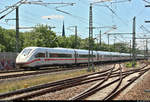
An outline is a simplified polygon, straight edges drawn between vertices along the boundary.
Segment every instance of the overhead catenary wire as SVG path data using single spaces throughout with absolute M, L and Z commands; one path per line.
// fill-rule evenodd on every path
M 73 18 L 77 19 L 82 22 L 87 24 L 88 23 L 86 19 L 87 18 L 85 18 L 78 16 L 72 14 L 66 11 L 58 9 L 59 8 L 51 8 L 53 7 L 50 8 L 50 7 L 46 5 L 42 5 L 50 9 L 54 9 L 55 9 L 55 10 L 68 15 L 73 17 Z
M 113 1 L 110 3 L 122 3 L 127 2 L 131 2 L 131 0 L 121 0 L 119 1 Z
M 79 18 L 75 16 L 79 16 L 75 14 L 75 15 L 72 13 L 71 12 L 67 12 L 71 14 L 70 16 L 80 21 L 85 22 L 85 24 L 88 24 L 87 20 L 88 21 L 88 19 L 85 18 L 85 19 L 84 18 L 83 19 L 79 17 Z M 27 16 L 27 18 L 23 18 L 26 19 L 26 21 L 29 19 L 31 20 L 27 22 L 30 22 L 31 23 L 30 21 L 32 21 L 35 18 L 36 19 L 36 17 L 34 17 L 34 12 L 33 15 L 29 14 L 29 17 Z M 86 2 L 82 0 L 77 0 L 80 1 L 81 3 L 86 5 L 85 3 L 89 4 Z M 98 23 L 96 21 L 94 21 L 94 24 L 99 25 L 102 22 Z M 61 9 L 60 10 L 65 11 L 66 12 L 67 10 L 66 11 Z M 114 9 L 110 7 L 114 11 Z M 116 1 L 119 1 L 119 0 L 116 0 Z M 125 1 L 125 0 L 122 0 L 122 1 Z M 36 23 L 36 21 L 34 23 Z M 52 8 L 55 9 L 55 8 Z M 59 8 L 56 8 L 59 9 Z M 27 19 L 27 18 L 29 18 Z M 121 1 L 121 0 L 120 1 Z M 126 0 L 127 1 L 127 0 Z M 59 12 L 59 11 L 58 12 Z M 142 12 L 142 11 L 141 12 Z M 63 12 L 62 13 L 63 13 Z M 113 13 L 112 13 L 113 14 Z M 140 14 L 140 13 L 139 13 Z M 32 16 L 33 16 L 33 17 Z M 128 18 L 128 17 L 127 18 Z M 106 20 L 107 21 L 107 20 Z
M 121 20 L 123 19 L 119 17 L 113 9 L 108 6 L 108 4 L 101 5 L 97 4 L 94 5 L 99 6 L 107 7 L 112 13 L 113 14 L 124 24 L 128 26 L 128 24 L 123 20 Z M 110 2 L 111 4 L 114 3 L 121 3 L 127 1 L 131 1 L 129 0 L 124 0 L 120 1 Z
M 0 14 L 10 9 L 10 8 L 14 9 L 17 5 L 17 4 L 21 3 L 20 4 L 25 0 L 20 0 L 20 1 L 13 5 L 9 7 L 9 6 L 5 9 L 1 11 L 0 10 Z
M 87 24 L 89 22 L 86 22 L 85 18 L 73 15 L 72 14 L 67 12 L 63 10 L 58 9 L 57 7 L 53 8 L 51 6 L 51 8 L 47 5 L 41 5 L 51 9 L 55 9 L 55 10 L 63 13 L 71 16 L 75 18 L 76 19 L 80 20 L 82 22 Z M 85 21 L 84 22 L 84 20 L 85 20 Z
M 144 0 L 143 1 L 150 4 L 150 1 Z
M 23 4 L 22 3 L 23 0 L 20 1 L 22 2 L 17 3 L 18 5 L 17 5 L 13 6 L 15 5 L 11 6 L 14 7 L 8 12 L 4 15 L 0 17 L 0 20 L 7 16 L 9 14 L 16 9 L 16 6 L 18 7 Z M 6 10 L 6 11 L 10 9 L 9 8 L 7 9 Z M 26 1 L 28 0 L 24 0 Z M 20 3 L 21 4 L 19 4 L 19 3 Z M 5 10 L 4 11 L 5 13 Z M 2 10 L 2 12 L 3 12 L 3 11 Z
M 128 26 L 128 24 L 117 15 L 107 4 L 106 6 L 117 18 L 126 25 Z
M 32 21 L 32 22 L 36 23 L 38 23 L 33 21 L 40 21 L 38 20 L 40 19 L 35 16 L 39 16 L 39 15 L 34 16 L 36 15 L 35 14 L 25 10 L 22 11 L 27 14 L 24 14 L 22 18 L 28 20 Z

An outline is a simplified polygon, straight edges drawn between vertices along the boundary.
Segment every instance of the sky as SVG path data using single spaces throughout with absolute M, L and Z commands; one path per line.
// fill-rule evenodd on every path
M 102 41 L 106 43 L 108 42 L 107 39 L 107 33 L 105 35 L 105 32 L 111 33 L 132 33 L 133 19 L 134 15 L 136 18 L 136 37 L 139 38 L 145 37 L 145 36 L 150 38 L 150 36 L 146 30 L 140 28 L 142 26 L 149 30 L 150 26 L 150 23 L 145 23 L 145 20 L 150 20 L 150 8 L 144 6 L 149 4 L 150 0 L 146 0 L 149 2 L 145 2 L 144 0 L 40 0 L 40 1 L 47 3 L 53 3 L 53 4 L 44 5 L 28 4 L 22 4 L 19 8 L 19 26 L 22 27 L 33 27 L 37 25 L 38 24 L 42 24 L 47 25 L 53 27 L 57 27 L 52 29 L 57 35 L 61 35 L 63 22 L 64 20 L 65 28 L 65 32 L 66 36 L 74 35 L 74 27 L 69 27 L 72 26 L 77 26 L 78 31 L 78 35 L 82 38 L 87 38 L 89 34 L 89 9 L 90 3 L 95 3 L 92 5 L 93 9 L 93 27 L 103 27 L 105 28 L 97 29 L 93 29 L 93 34 L 94 38 L 99 38 L 98 35 L 101 29 L 102 35 Z M 0 26 L 7 29 L 15 29 L 15 20 L 11 20 L 7 21 L 7 19 L 10 19 L 15 18 L 15 10 L 9 14 L 4 18 L 0 20 Z M 115 40 L 115 42 L 124 42 L 128 44 L 132 38 L 131 34 L 123 34 L 121 35 L 110 35 L 110 43 L 113 44 Z M 0 12 L 4 10 L 9 6 L 10 6 L 16 3 L 21 0 L 0 0 Z M 136 41 L 137 43 L 137 47 L 141 49 L 143 49 L 145 44 L 144 40 L 137 39 Z M 5 11 L 7 12 L 0 13 L 0 17 L 7 13 L 9 11 Z M 39 1 L 39 0 L 27 0 L 28 2 L 32 2 Z M 111 26 L 115 26 L 118 28 L 112 30 Z M 32 29 L 24 30 L 20 29 L 22 32 L 31 30 Z M 71 3 L 75 3 L 73 6 L 69 5 Z M 63 3 L 69 3 L 67 5 L 61 4 Z M 150 48 L 150 39 L 149 41 L 149 50 Z

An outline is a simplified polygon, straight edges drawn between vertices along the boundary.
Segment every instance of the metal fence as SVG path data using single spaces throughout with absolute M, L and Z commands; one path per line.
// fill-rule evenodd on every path
M 18 53 L 8 52 L 0 52 L 0 70 L 10 70 L 15 68 L 16 56 L 17 58 Z

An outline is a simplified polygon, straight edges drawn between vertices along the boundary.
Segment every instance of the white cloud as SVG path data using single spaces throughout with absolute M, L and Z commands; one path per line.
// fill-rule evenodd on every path
M 43 19 L 49 19 L 47 18 L 52 19 L 64 19 L 64 16 L 62 15 L 51 15 L 49 16 L 42 16 Z

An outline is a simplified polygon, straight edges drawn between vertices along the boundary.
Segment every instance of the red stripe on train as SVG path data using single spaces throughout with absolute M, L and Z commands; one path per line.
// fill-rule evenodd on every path
M 29 64 L 37 61 L 41 61 L 41 59 L 34 59 L 34 60 L 27 62 L 24 64 Z
M 48 61 L 52 61 L 65 60 L 75 60 L 74 58 L 70 59 L 58 59 L 53 58 L 49 59 L 35 59 L 24 64 L 30 64 L 37 61 L 43 61 L 41 60 Z M 78 58 L 77 60 L 88 60 L 88 58 Z

